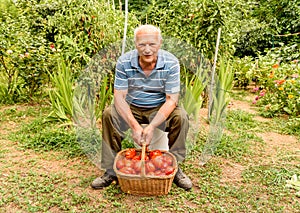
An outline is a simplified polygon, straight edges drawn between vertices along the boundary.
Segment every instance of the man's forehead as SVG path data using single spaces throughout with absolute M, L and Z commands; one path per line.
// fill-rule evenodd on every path
M 141 40 L 152 39 L 158 39 L 159 41 L 160 37 L 158 33 L 139 33 L 141 34 L 137 34 L 136 37 L 137 40 Z
M 159 36 L 159 33 L 157 32 L 151 32 L 145 31 L 147 32 L 143 31 L 141 31 L 136 34 L 137 37 L 146 36 Z

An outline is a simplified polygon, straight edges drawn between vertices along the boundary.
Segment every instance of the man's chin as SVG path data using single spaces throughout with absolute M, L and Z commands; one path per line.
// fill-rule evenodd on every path
M 143 56 L 142 59 L 144 62 L 150 63 L 154 61 L 155 59 L 152 55 L 150 56 Z

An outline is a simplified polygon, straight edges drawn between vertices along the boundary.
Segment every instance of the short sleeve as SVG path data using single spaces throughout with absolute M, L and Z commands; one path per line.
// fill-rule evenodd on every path
M 172 63 L 169 69 L 169 73 L 167 78 L 165 88 L 165 92 L 168 94 L 172 94 L 179 93 L 180 91 L 180 66 L 178 61 L 174 61 L 174 63 Z
M 115 73 L 114 88 L 118 90 L 124 90 L 128 89 L 128 79 L 123 65 L 121 59 L 119 59 L 116 66 Z

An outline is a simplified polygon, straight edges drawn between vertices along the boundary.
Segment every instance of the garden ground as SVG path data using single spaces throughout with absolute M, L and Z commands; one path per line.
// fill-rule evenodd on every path
M 190 157 L 182 167 L 185 172 L 190 176 L 194 184 L 192 192 L 186 192 L 173 186 L 168 196 L 148 197 L 135 196 L 122 193 L 118 185 L 113 185 L 103 190 L 94 190 L 88 185 L 95 177 L 103 173 L 84 157 L 72 158 L 68 157 L 62 152 L 53 151 L 41 152 L 22 148 L 19 141 L 12 141 L 9 136 L 15 131 L 16 135 L 24 123 L 29 123 L 36 118 L 30 114 L 22 113 L 17 116 L 18 112 L 33 110 L 38 111 L 41 106 L 37 105 L 24 105 L 4 106 L 0 108 L 1 115 L 0 124 L 0 212 L 296 212 L 300 212 L 300 198 L 295 195 L 295 190 L 286 188 L 284 183 L 294 174 L 300 175 L 300 141 L 296 136 L 281 134 L 276 128 L 272 119 L 263 118 L 258 115 L 256 108 L 251 105 L 252 95 L 231 101 L 227 112 L 241 113 L 253 117 L 254 128 L 261 126 L 262 131 L 255 131 L 255 138 L 249 138 L 248 154 L 234 155 L 218 155 L 211 159 L 205 166 L 201 167 L 194 157 Z M 201 113 L 201 122 L 205 127 L 205 118 L 207 110 L 203 109 Z M 227 135 L 234 134 L 231 130 L 226 130 Z M 12 112 L 9 116 L 4 116 L 8 110 Z M 236 146 L 237 152 L 241 148 Z

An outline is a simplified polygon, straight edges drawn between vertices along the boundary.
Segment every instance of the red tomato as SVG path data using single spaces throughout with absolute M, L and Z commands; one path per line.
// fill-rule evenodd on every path
M 170 166 L 174 165 L 173 164 L 173 158 L 169 155 L 165 154 L 167 155 L 162 156 L 164 157 L 164 161 Z
M 155 173 L 154 172 L 150 172 L 146 174 L 149 176 L 155 176 Z
M 145 165 L 146 173 L 150 172 L 154 172 L 156 169 L 154 165 L 151 161 L 148 161 L 148 163 L 147 161 Z
M 120 169 L 124 167 L 125 166 L 124 159 L 123 158 L 119 158 L 121 159 L 117 160 L 116 165 L 117 169 Z
M 124 167 L 133 167 L 134 162 L 130 159 L 125 158 L 123 159 L 124 163 Z
M 125 174 L 135 174 L 135 170 L 133 168 L 129 167 L 124 167 L 119 170 L 119 171 Z
M 133 167 L 137 174 L 141 172 L 141 161 L 138 161 L 134 163 Z
M 161 168 L 160 166 L 161 169 L 165 169 L 169 166 L 167 162 L 163 161 Z
M 136 174 L 136 171 L 131 167 L 129 167 L 128 170 L 130 173 L 131 174 Z
M 161 176 L 165 174 L 160 170 L 156 170 L 154 173 L 155 176 Z
M 162 156 L 158 156 L 156 157 L 151 160 L 155 166 L 155 167 L 159 169 L 164 168 L 162 167 L 164 162 L 163 160 L 163 157 Z
M 152 150 L 154 151 L 150 151 L 150 155 L 149 153 L 150 159 L 153 159 L 157 157 L 157 156 L 161 156 L 162 154 L 163 153 L 159 150 Z
M 140 155 L 136 155 L 131 159 L 137 161 L 141 160 L 141 156 Z
M 125 157 L 128 159 L 132 159 L 136 154 L 136 150 L 133 148 L 129 148 L 125 153 Z
M 172 174 L 174 172 L 175 168 L 171 166 L 168 166 L 165 170 L 165 174 L 168 175 Z
M 145 155 L 145 159 L 143 160 L 148 161 L 150 160 L 148 159 L 150 159 L 148 155 Z
M 126 167 L 124 167 L 119 170 L 122 174 L 123 173 L 127 174 L 127 170 Z

